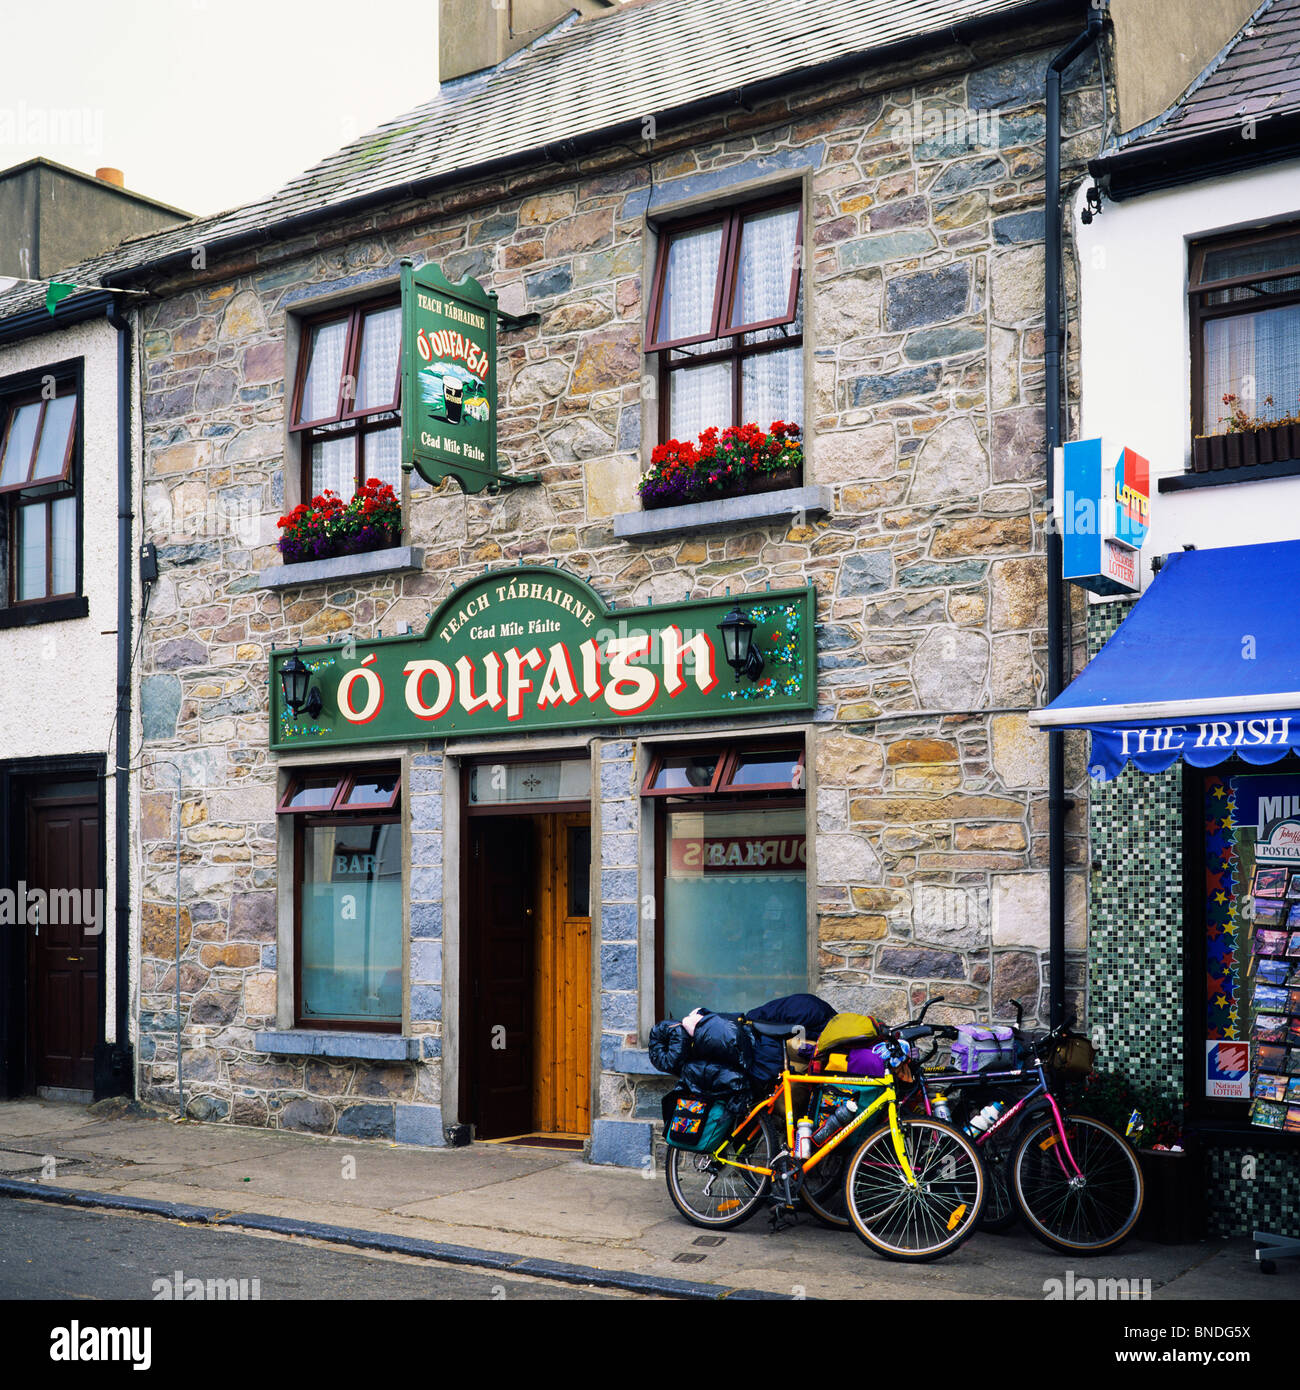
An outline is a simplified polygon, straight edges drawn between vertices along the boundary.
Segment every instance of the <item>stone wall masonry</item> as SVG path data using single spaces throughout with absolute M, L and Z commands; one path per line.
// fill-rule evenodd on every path
M 815 759 L 816 987 L 835 1003 L 898 1019 L 935 994 L 950 1021 L 1007 1013 L 1012 997 L 1042 1009 L 1047 828 L 1045 742 L 1023 719 L 1045 685 L 1042 261 L 1042 71 L 1060 36 L 1011 40 L 973 67 L 969 51 L 874 72 L 871 81 L 812 89 L 799 116 L 778 105 L 670 132 L 652 160 L 613 166 L 610 152 L 539 187 L 539 174 L 417 208 L 408 204 L 256 252 L 143 308 L 145 526 L 161 557 L 141 650 L 142 1086 L 155 1099 L 174 1093 L 172 925 L 175 793 L 162 756 L 182 761 L 182 1005 L 187 1041 L 214 1055 L 207 1118 L 341 1132 L 433 1133 L 441 1097 L 438 1064 L 294 1063 L 255 1054 L 252 1035 L 275 1024 L 277 858 L 266 682 L 269 649 L 420 623 L 450 589 L 491 567 L 552 559 L 620 605 L 812 582 L 818 597 Z M 297 458 L 285 457 L 286 319 L 323 294 L 392 281 L 403 255 L 481 278 L 511 313 L 538 312 L 537 326 L 501 333 L 499 443 L 508 469 L 538 472 L 542 483 L 494 495 L 408 484 L 406 542 L 424 548 L 424 570 L 265 592 L 257 572 L 276 563 L 274 519 L 297 499 Z M 721 194 L 776 171 L 808 181 L 806 480 L 834 490 L 829 514 L 632 544 L 615 539 L 613 517 L 637 507 L 635 485 L 653 441 L 641 438 L 647 206 Z M 630 1082 L 613 1059 L 638 1040 L 638 882 L 633 730 L 601 748 L 601 1108 L 612 1121 L 654 1114 L 656 1085 Z M 441 754 L 427 751 L 412 759 L 409 1027 L 441 1041 L 442 970 Z M 1065 101 L 1067 179 L 1077 179 L 1100 134 L 1096 71 L 1073 69 Z M 1069 779 L 1084 785 L 1083 742 L 1069 744 Z M 1077 820 L 1068 837 L 1075 877 L 1087 860 Z M 1071 949 L 1084 944 L 1078 905 Z

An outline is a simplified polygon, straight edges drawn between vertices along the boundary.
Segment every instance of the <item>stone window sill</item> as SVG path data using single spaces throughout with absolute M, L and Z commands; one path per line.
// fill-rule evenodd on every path
M 439 1039 L 430 1035 L 410 1036 L 390 1033 L 295 1029 L 283 1031 L 257 1032 L 254 1038 L 254 1047 L 257 1052 L 289 1056 L 317 1056 L 353 1060 L 404 1061 L 419 1060 L 436 1055 Z
M 339 556 L 323 560 L 273 566 L 258 573 L 259 588 L 274 590 L 396 573 L 423 570 L 424 552 L 423 547 L 401 546 L 360 554 Z
M 614 517 L 615 537 L 629 541 L 654 540 L 670 534 L 758 525 L 832 511 L 833 491 L 829 485 L 819 484 L 771 492 L 726 498 L 652 510 L 623 513 Z

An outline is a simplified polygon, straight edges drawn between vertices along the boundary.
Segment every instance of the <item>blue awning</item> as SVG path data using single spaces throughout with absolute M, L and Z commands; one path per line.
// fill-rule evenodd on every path
M 1143 772 L 1163 771 L 1180 757 L 1198 767 L 1212 766 L 1234 755 L 1256 766 L 1275 762 L 1300 745 L 1300 540 L 1173 553 L 1111 639 L 1055 701 L 1028 717 L 1039 728 L 1087 728 L 1092 734 L 1091 776 L 1104 781 L 1117 775 L 1129 760 Z

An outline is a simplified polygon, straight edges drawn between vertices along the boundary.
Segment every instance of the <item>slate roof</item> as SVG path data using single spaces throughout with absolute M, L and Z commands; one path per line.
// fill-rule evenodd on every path
M 132 241 L 67 272 L 65 278 L 129 280 L 130 273 L 203 245 L 282 234 L 280 225 L 361 200 L 408 197 L 413 186 L 463 173 L 477 177 L 492 163 L 519 160 L 553 146 L 724 96 L 737 88 L 807 73 L 811 82 L 827 64 L 1033 7 L 1032 0 L 757 0 L 635 0 L 605 14 L 579 21 L 576 11 L 529 46 L 495 67 L 445 84 L 432 100 L 343 147 L 263 200 Z M 43 287 L 28 287 L 0 296 L 0 318 L 44 302 Z
M 1251 140 L 1255 149 L 1241 148 L 1242 155 L 1285 157 L 1289 152 L 1284 146 L 1271 144 L 1269 123 L 1300 115 L 1300 0 L 1266 0 L 1169 110 L 1124 138 L 1096 162 L 1095 172 L 1103 172 L 1109 167 L 1168 159 L 1190 150 L 1192 144 L 1246 143 L 1242 136 L 1248 118 L 1255 120 Z

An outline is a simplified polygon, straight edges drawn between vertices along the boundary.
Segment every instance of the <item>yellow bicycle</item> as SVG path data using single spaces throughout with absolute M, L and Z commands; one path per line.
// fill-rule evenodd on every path
M 842 1193 L 850 1224 L 864 1242 L 886 1258 L 915 1262 L 932 1260 L 954 1251 L 975 1231 L 984 1201 L 987 1181 L 976 1148 L 958 1129 L 932 1116 L 898 1115 L 894 1070 L 907 1080 L 907 1050 L 899 1044 L 932 1032 L 923 1025 L 889 1035 L 891 1071 L 881 1078 L 783 1071 L 772 1093 L 755 1104 L 716 1148 L 703 1153 L 670 1147 L 666 1175 L 671 1200 L 689 1222 L 710 1229 L 736 1228 L 769 1201 L 777 1218 L 801 1199 L 829 1224 L 845 1224 L 831 1200 L 838 1179 L 827 1183 L 828 1162 L 845 1159 Z M 796 1146 L 796 1088 L 832 1088 L 856 1098 L 857 1114 L 801 1159 Z M 817 1093 L 809 1091 L 808 1113 L 816 1111 Z M 784 1109 L 784 1125 L 777 1116 L 778 1105 Z

